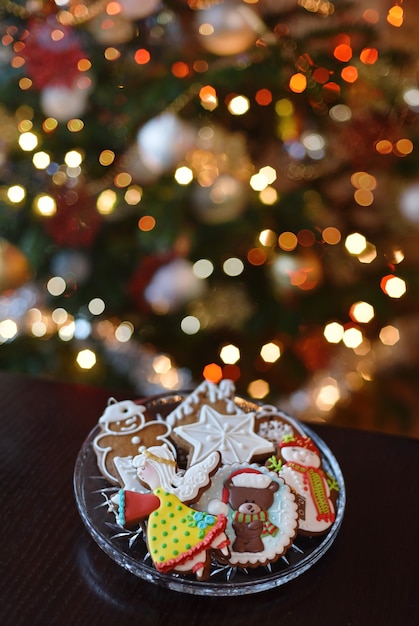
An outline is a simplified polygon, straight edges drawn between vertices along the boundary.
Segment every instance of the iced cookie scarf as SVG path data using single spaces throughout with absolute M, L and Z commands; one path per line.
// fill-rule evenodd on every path
M 268 519 L 268 515 L 266 511 L 260 511 L 259 513 L 249 514 L 242 513 L 236 510 L 233 514 L 233 521 L 236 521 L 240 523 L 244 523 L 248 524 L 254 521 L 263 521 L 263 528 L 262 537 L 270 535 L 274 536 L 279 532 L 279 528 Z
M 333 522 L 335 518 L 334 514 L 330 507 L 329 501 L 327 495 L 323 472 L 317 468 L 311 467 L 303 466 L 294 462 L 288 462 L 287 466 L 294 470 L 303 474 L 305 483 L 308 484 L 311 496 L 316 509 L 318 521 L 322 520 L 328 522 Z

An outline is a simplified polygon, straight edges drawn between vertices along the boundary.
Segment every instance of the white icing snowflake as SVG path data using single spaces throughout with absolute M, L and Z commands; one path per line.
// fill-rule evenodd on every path
M 256 456 L 273 452 L 274 448 L 272 444 L 256 434 L 254 430 L 254 413 L 244 413 L 233 415 L 220 414 L 208 405 L 204 405 L 200 411 L 199 421 L 187 425 L 176 427 L 174 433 L 192 446 L 192 453 L 189 465 L 199 462 L 212 452 L 217 450 L 221 453 L 223 465 L 238 462 L 247 462 Z
M 274 443 L 279 444 L 285 435 L 290 435 L 294 432 L 289 424 L 288 424 L 274 420 L 270 422 L 263 422 L 260 426 L 258 434 L 264 438 Z

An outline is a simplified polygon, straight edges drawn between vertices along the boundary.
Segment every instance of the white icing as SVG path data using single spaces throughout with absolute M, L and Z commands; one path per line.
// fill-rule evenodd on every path
M 208 405 L 203 405 L 199 417 L 199 421 L 194 423 L 176 427 L 173 432 L 192 446 L 192 450 L 189 464 L 192 465 L 199 462 L 215 450 L 220 450 L 223 464 L 230 464 L 236 462 L 249 462 L 257 455 L 273 453 L 274 448 L 272 443 L 257 435 L 254 431 L 254 413 L 242 413 L 230 415 L 221 414 Z
M 220 456 L 219 452 L 215 452 L 208 456 L 199 463 L 191 467 L 184 472 L 180 472 L 175 464 L 176 458 L 174 453 L 165 445 L 161 446 L 152 446 L 143 451 L 133 459 L 133 464 L 137 469 L 138 476 L 143 475 L 146 467 L 150 465 L 154 468 L 158 475 L 160 485 L 167 491 L 175 495 L 183 502 L 190 502 L 195 500 L 201 490 L 209 485 L 210 481 L 210 476 L 218 466 L 220 462 Z
M 262 474 L 238 474 L 232 478 L 232 483 L 236 486 L 249 486 L 260 489 L 267 488 L 271 481 L 270 475 Z
M 276 420 L 261 423 L 258 430 L 258 434 L 264 438 L 278 445 L 282 440 L 284 436 L 293 434 L 293 430 L 290 425 Z
M 226 409 L 228 413 L 237 413 L 239 410 L 234 401 L 235 395 L 235 387 L 232 381 L 225 379 L 217 385 L 209 381 L 205 380 L 176 407 L 166 418 L 166 422 L 173 426 L 186 415 L 191 415 L 197 411 L 204 398 L 210 404 L 223 400 L 226 402 Z
M 257 409 L 255 416 L 259 424 L 258 433 L 261 436 L 277 445 L 279 445 L 284 436 L 296 434 L 294 433 L 297 432 L 304 437 L 304 432 L 299 423 L 291 417 L 281 411 L 277 407 L 270 405 L 263 405 Z
M 137 428 L 138 424 L 143 424 L 145 407 L 130 400 L 126 400 L 118 402 L 113 398 L 108 399 L 108 405 L 103 414 L 99 419 L 99 424 L 104 428 L 112 432 L 109 428 L 109 425 L 113 423 L 124 422 L 125 424 L 123 428 L 125 432 Z
M 142 493 L 149 491 L 144 487 L 142 486 L 138 479 L 137 475 L 137 471 L 132 462 L 133 458 L 132 455 L 128 457 L 114 457 L 114 464 L 121 479 L 121 487 L 127 490 Z
M 141 436 L 141 432 L 145 429 L 157 424 L 161 427 L 162 423 L 161 419 L 146 422 L 143 414 L 146 409 L 144 406 L 136 404 L 130 400 L 125 400 L 117 403 L 112 397 L 108 402 L 108 406 L 98 421 L 102 431 L 93 439 L 93 448 L 96 454 L 99 468 L 103 476 L 113 483 L 118 482 L 116 476 L 110 472 L 107 466 L 108 458 L 113 451 L 117 441 L 123 442 L 127 437 L 131 448 L 131 456 L 137 454 L 142 444 Z M 174 450 L 174 447 L 168 438 L 171 432 L 171 428 L 168 424 L 164 424 L 166 433 L 157 436 L 155 440 L 165 443 Z M 112 437 L 113 444 L 109 444 L 108 437 Z M 111 428 L 111 425 L 118 426 L 118 429 Z M 102 443 L 107 440 L 106 444 Z
M 332 522 L 329 520 L 317 519 L 317 510 L 303 473 L 294 468 L 291 464 L 295 463 L 305 467 L 320 468 L 321 460 L 319 456 L 314 452 L 302 447 L 294 446 L 287 446 L 282 449 L 282 456 L 287 461 L 279 472 L 279 474 L 296 494 L 304 498 L 304 517 L 299 519 L 299 529 L 306 532 L 319 533 L 323 532 L 330 527 Z M 324 482 L 325 496 L 328 500 L 330 509 L 334 514 L 334 508 L 330 498 L 330 492 L 324 472 L 321 470 L 324 477 Z
M 226 531 L 231 543 L 230 547 L 231 551 L 229 562 L 232 566 L 237 566 L 249 564 L 256 566 L 275 560 L 284 553 L 291 543 L 296 533 L 298 520 L 297 506 L 293 495 L 288 485 L 274 473 L 269 471 L 264 467 L 253 464 L 234 464 L 219 469 L 212 481 L 211 487 L 204 493 L 194 507 L 199 510 L 212 512 L 216 510 L 216 503 L 222 502 L 224 482 L 231 474 L 240 469 L 249 468 L 257 469 L 269 478 L 269 482 L 276 481 L 280 486 L 274 495 L 274 501 L 268 512 L 270 521 L 280 529 L 275 536 L 269 535 L 262 539 L 264 547 L 263 551 L 257 552 L 235 552 L 231 549 L 235 539 L 235 534 L 232 524 L 232 510 L 230 506 L 226 507 L 228 521 Z

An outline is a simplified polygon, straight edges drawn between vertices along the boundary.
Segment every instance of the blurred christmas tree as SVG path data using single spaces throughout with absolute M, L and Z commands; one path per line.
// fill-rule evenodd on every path
M 328 419 L 337 406 L 353 418 L 348 401 L 380 381 L 387 392 L 372 391 L 391 414 L 390 395 L 412 433 L 411 417 L 419 401 L 405 381 L 417 364 L 419 177 L 415 148 L 418 137 L 419 89 L 417 81 L 418 46 L 413 6 L 404 13 L 402 2 L 318 0 L 1 0 L 0 209 L 0 368 L 130 389 L 140 394 L 190 387 L 204 376 L 233 378 L 240 393 L 278 402 L 300 417 Z M 370 424 L 371 416 L 361 414 L 357 425 Z M 389 380 L 399 387 L 391 395 Z M 377 403 L 373 415 L 383 415 Z

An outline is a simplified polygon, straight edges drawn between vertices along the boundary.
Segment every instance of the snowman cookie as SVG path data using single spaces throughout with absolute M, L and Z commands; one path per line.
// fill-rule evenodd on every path
M 133 471 L 131 462 L 132 458 L 138 454 L 141 447 L 148 447 L 152 445 L 165 443 L 173 448 L 168 438 L 171 431 L 170 426 L 161 419 L 154 420 L 147 418 L 145 407 L 130 400 L 118 402 L 110 397 L 107 408 L 99 420 L 100 433 L 93 439 L 93 448 L 97 457 L 98 467 L 103 476 L 112 483 L 121 486 L 126 486 L 130 478 L 129 474 Z
M 280 458 L 273 457 L 268 461 L 267 466 L 272 469 L 276 469 L 278 474 L 290 486 L 296 497 L 299 518 L 298 525 L 299 533 L 309 535 L 318 535 L 327 532 L 335 520 L 335 505 L 337 493 L 337 482 L 325 472 L 322 466 L 321 453 L 311 438 L 306 436 L 289 436 L 284 438 L 280 444 Z

